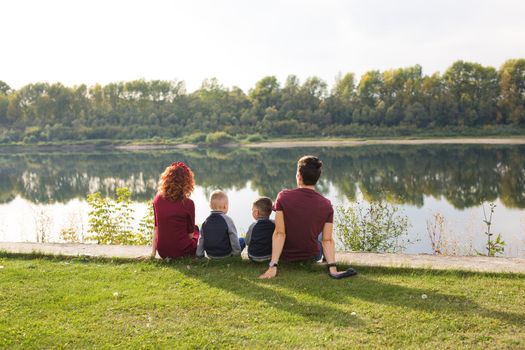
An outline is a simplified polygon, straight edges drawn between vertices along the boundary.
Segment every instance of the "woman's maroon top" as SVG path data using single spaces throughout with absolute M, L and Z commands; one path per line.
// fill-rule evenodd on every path
M 198 237 L 198 230 L 195 226 L 195 209 L 194 202 L 190 199 L 186 199 L 174 202 L 168 200 L 157 194 L 153 201 L 153 205 L 155 221 L 156 239 L 156 245 L 159 255 L 163 258 L 169 257 L 174 258 L 185 256 L 195 256 Z M 193 238 L 189 238 L 189 234 L 193 234 Z

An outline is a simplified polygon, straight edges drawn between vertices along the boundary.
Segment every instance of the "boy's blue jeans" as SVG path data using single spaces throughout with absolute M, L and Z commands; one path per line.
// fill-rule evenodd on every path
M 240 249 L 241 247 L 241 252 L 245 249 L 246 245 L 245 240 L 243 237 L 240 237 L 239 239 Z
M 311 259 L 317 262 L 322 259 L 323 259 L 324 254 L 323 256 L 322 237 L 322 232 L 318 237 L 319 250 L 319 254 L 316 256 Z M 241 237 L 239 239 L 240 246 L 242 251 L 244 250 L 246 246 L 245 239 Z

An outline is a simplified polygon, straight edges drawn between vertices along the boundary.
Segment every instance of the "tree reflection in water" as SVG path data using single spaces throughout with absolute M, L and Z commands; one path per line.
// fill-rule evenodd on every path
M 313 153 L 320 156 L 324 163 L 324 173 L 319 188 L 325 194 L 332 185 L 341 194 L 350 200 L 355 199 L 358 188 L 367 201 L 387 200 L 396 203 L 423 206 L 424 196 L 443 197 L 456 208 L 461 209 L 479 205 L 482 201 L 494 201 L 499 198 L 506 207 L 525 208 L 525 146 L 434 145 L 412 146 L 375 145 L 348 148 L 286 149 L 202 149 L 163 151 L 117 152 L 111 151 L 38 153 L 0 153 L 0 203 L 7 203 L 18 195 L 36 203 L 65 202 L 74 198 L 85 198 L 89 193 L 100 191 L 106 195 L 113 195 L 116 187 L 124 186 L 131 189 L 134 201 L 148 201 L 154 196 L 159 175 L 166 166 L 176 160 L 186 161 L 195 173 L 197 183 L 206 190 L 218 188 L 229 189 L 240 189 L 250 186 L 261 194 L 273 198 L 281 189 L 295 186 L 295 162 L 301 155 Z

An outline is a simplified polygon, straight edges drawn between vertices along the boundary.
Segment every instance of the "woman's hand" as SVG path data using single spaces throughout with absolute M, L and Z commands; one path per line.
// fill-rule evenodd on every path
M 260 274 L 259 279 L 269 279 L 274 278 L 277 274 L 277 267 L 275 266 L 273 267 L 269 267 L 267 271 L 261 275 Z
M 142 261 L 151 260 L 155 258 L 155 256 L 153 255 L 145 255 L 137 257 L 137 260 Z

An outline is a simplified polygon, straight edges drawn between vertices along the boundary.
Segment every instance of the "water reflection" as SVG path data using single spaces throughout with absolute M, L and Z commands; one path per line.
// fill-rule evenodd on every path
M 321 157 L 325 165 L 320 191 L 326 193 L 332 185 L 340 195 L 352 201 L 360 190 L 368 201 L 383 199 L 396 203 L 422 206 L 425 197 L 444 198 L 456 208 L 461 209 L 476 206 L 482 202 L 498 200 L 508 208 L 525 208 L 525 146 L 475 146 L 471 145 L 401 146 L 384 145 L 346 148 L 290 149 L 220 149 L 132 152 L 18 153 L 12 154 L 0 153 L 0 203 L 7 203 L 19 195 L 35 203 L 63 203 L 75 198 L 85 198 L 88 193 L 99 191 L 107 195 L 112 195 L 116 187 L 125 186 L 130 188 L 136 201 L 147 201 L 154 195 L 158 176 L 165 166 L 175 160 L 182 160 L 188 163 L 195 173 L 197 183 L 207 191 L 220 187 L 224 189 L 240 189 L 250 186 L 252 190 L 273 198 L 283 188 L 294 186 L 295 161 L 302 155 L 313 152 Z

